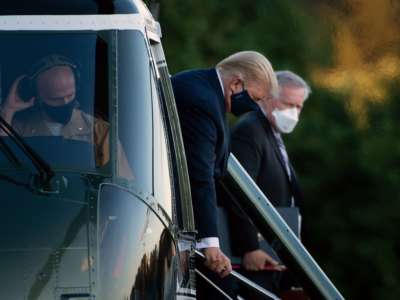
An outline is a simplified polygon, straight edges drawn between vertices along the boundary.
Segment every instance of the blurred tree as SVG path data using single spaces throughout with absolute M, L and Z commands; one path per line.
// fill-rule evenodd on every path
M 375 102 L 381 103 L 390 98 L 387 92 L 389 83 L 400 75 L 400 41 L 398 16 L 400 12 L 400 2 L 388 0 L 375 1 L 371 0 L 364 1 L 345 1 L 345 8 L 322 7 L 321 14 L 332 20 L 335 27 L 334 44 L 334 65 L 328 69 L 317 69 L 314 73 L 314 81 L 319 85 L 343 93 L 348 97 L 347 105 L 349 110 L 354 116 L 358 126 L 365 127 L 368 122 L 367 106 Z

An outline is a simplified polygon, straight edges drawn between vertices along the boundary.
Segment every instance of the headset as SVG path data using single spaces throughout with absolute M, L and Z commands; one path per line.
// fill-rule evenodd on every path
M 39 75 L 44 72 L 56 66 L 66 66 L 70 67 L 74 74 L 75 78 L 76 86 L 79 87 L 80 74 L 77 65 L 73 61 L 66 57 L 61 55 L 52 54 L 42 58 L 35 63 L 31 68 L 27 75 L 20 80 L 17 90 L 18 95 L 24 102 L 28 102 L 32 97 L 37 97 L 36 84 L 36 80 Z

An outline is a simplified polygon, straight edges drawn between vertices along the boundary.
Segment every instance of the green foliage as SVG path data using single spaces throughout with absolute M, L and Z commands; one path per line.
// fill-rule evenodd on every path
M 301 75 L 311 83 L 313 93 L 305 105 L 300 124 L 293 134 L 285 137 L 290 156 L 301 180 L 306 196 L 306 201 L 304 209 L 304 242 L 319 263 L 347 299 L 397 299 L 400 294 L 400 266 L 399 262 L 400 244 L 399 223 L 400 199 L 400 147 L 399 120 L 400 110 L 398 82 L 393 87 L 384 103 L 372 105 L 368 108 L 370 122 L 368 127 L 359 130 L 345 108 L 347 100 L 327 90 L 318 88 L 311 79 L 312 70 L 330 65 L 333 61 L 332 30 L 327 19 L 316 11 L 312 1 L 268 0 L 227 0 L 211 1 L 189 0 L 170 0 L 161 2 L 160 22 L 163 30 L 163 43 L 171 73 L 193 68 L 211 67 L 221 59 L 237 50 L 258 50 L 270 59 L 275 69 L 290 69 Z
M 257 0 L 250 2 L 244 0 L 228 1 L 198 1 L 190 0 L 186 1 L 170 0 L 161 4 L 161 11 L 160 20 L 163 30 L 163 42 L 171 71 L 175 72 L 187 68 L 212 66 L 222 58 L 236 51 L 249 49 L 260 51 L 273 61 L 278 61 L 281 68 L 294 66 L 299 69 L 304 69 L 307 58 L 311 58 L 313 54 L 303 41 L 310 40 L 310 33 L 302 23 L 312 23 L 312 19 L 305 15 L 295 18 L 295 13 L 300 10 L 289 1 L 273 1 Z M 291 64 L 285 57 L 291 57 L 295 58 Z M 316 29 L 314 34 L 320 36 Z

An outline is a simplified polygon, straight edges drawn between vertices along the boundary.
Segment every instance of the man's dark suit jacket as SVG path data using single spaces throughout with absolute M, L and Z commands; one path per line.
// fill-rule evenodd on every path
M 181 126 L 187 161 L 190 180 L 195 222 L 198 232 L 197 238 L 218 237 L 217 218 L 217 205 L 215 185 L 215 180 L 221 178 L 224 174 L 227 166 L 229 133 L 226 121 L 226 113 L 225 102 L 222 89 L 215 69 L 196 70 L 179 73 L 172 77 L 172 82 Z
M 291 166 L 291 181 L 289 178 L 285 164 L 275 137 L 269 122 L 260 109 L 243 115 L 232 129 L 231 151 L 264 193 L 274 206 L 282 206 L 287 207 L 291 206 L 291 200 L 293 195 L 297 206 L 302 198 L 301 194 L 294 170 Z M 233 225 L 233 230 L 240 230 L 241 234 L 232 237 L 236 255 L 242 255 L 246 252 L 259 249 L 256 229 L 247 220 L 234 220 Z

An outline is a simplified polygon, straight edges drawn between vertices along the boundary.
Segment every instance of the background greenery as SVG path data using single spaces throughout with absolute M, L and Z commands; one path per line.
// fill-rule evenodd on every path
M 400 299 L 400 265 L 399 261 L 400 245 L 399 223 L 400 199 L 400 153 L 399 124 L 400 106 L 399 102 L 400 44 L 399 1 L 383 0 L 344 1 L 236 0 L 165 0 L 160 3 L 160 21 L 163 32 L 163 42 L 171 74 L 185 69 L 210 67 L 229 54 L 241 50 L 258 50 L 271 60 L 275 69 L 289 69 L 301 75 L 311 84 L 313 92 L 304 109 L 299 126 L 294 133 L 285 137 L 290 156 L 296 168 L 305 191 L 306 201 L 304 212 L 304 242 L 321 266 L 347 299 Z

